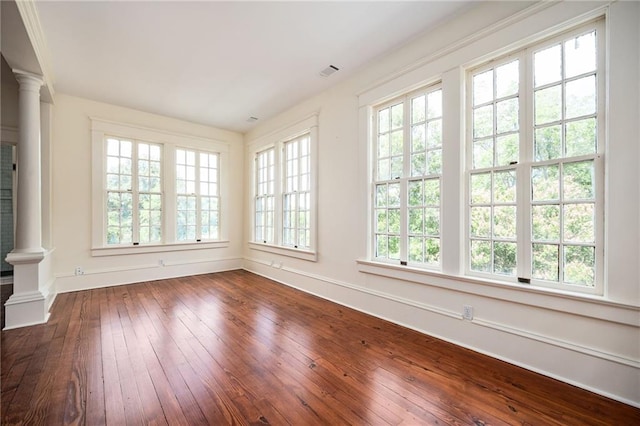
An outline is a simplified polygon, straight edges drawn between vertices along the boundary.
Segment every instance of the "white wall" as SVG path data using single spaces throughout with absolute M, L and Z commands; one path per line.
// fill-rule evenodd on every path
M 134 110 L 57 93 L 53 113 L 52 131 L 53 135 L 52 183 L 53 195 L 52 240 L 55 248 L 53 272 L 56 278 L 56 291 L 61 292 L 135 282 L 239 268 L 241 264 L 242 221 L 236 213 L 242 210 L 242 201 L 243 176 L 242 172 L 243 150 L 242 135 L 236 133 Z M 229 246 L 221 248 L 127 255 L 91 256 L 92 204 L 92 149 L 90 121 L 89 117 L 93 117 L 152 129 L 229 143 L 228 185 L 221 188 L 229 194 L 229 217 L 224 218 L 228 227 Z M 75 275 L 75 267 L 82 267 L 84 275 Z M 160 266 L 159 259 L 164 261 L 165 266 Z
M 244 137 L 247 144 L 320 110 L 319 125 L 318 262 L 311 262 L 250 249 L 244 241 L 245 268 L 308 292 L 439 337 L 640 407 L 640 285 L 639 281 L 640 239 L 640 176 L 636 162 L 640 159 L 639 99 L 640 61 L 639 54 L 640 3 L 619 1 L 604 9 L 606 3 L 580 2 L 535 5 L 517 2 L 495 2 L 481 5 L 368 66 L 351 79 L 300 104 L 259 126 Z M 366 104 L 399 93 L 434 79 L 453 81 L 464 73 L 457 65 L 475 62 L 508 44 L 533 40 L 545 31 L 568 22 L 578 22 L 599 8 L 607 12 L 608 38 L 608 154 L 606 158 L 606 248 L 605 292 L 603 296 L 574 295 L 542 289 L 497 284 L 448 275 L 413 273 L 377 267 L 361 260 L 367 257 L 368 190 L 367 175 Z M 245 151 L 245 206 L 251 206 L 252 157 Z M 459 84 L 445 93 L 445 105 L 457 105 L 463 93 Z M 461 119 L 457 125 L 449 128 L 450 135 L 458 131 L 454 151 L 462 149 Z M 464 321 L 460 314 L 465 303 L 474 306 L 474 321 Z M 244 210 L 244 236 L 251 237 L 252 218 L 249 209 Z

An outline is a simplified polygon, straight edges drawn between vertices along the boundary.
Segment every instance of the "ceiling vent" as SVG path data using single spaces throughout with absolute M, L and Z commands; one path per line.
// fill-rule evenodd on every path
M 340 69 L 333 65 L 330 65 L 319 73 L 323 77 L 328 77 Z
M 246 121 L 250 123 L 252 123 L 258 121 L 258 118 L 253 116 L 249 117 Z

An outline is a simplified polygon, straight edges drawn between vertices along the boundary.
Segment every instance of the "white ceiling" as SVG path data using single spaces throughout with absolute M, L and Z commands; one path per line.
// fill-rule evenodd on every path
M 54 87 L 56 91 L 227 129 L 243 132 L 255 125 L 246 121 L 251 115 L 264 120 L 350 76 L 373 59 L 394 49 L 470 4 L 466 1 L 354 2 L 148 2 L 115 1 L 99 2 L 68 2 L 38 1 L 37 6 L 53 66 Z M 319 77 L 319 72 L 330 64 L 340 67 L 340 71 L 327 78 Z

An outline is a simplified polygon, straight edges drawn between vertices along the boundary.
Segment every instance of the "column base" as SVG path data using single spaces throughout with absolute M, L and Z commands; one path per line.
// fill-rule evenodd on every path
M 56 294 L 50 291 L 53 283 L 51 271 L 51 251 L 31 253 L 20 253 L 12 252 L 7 255 L 6 261 L 14 266 L 14 280 L 13 284 L 14 292 L 5 304 L 5 330 L 39 324 L 46 323 L 49 317 L 49 309 Z

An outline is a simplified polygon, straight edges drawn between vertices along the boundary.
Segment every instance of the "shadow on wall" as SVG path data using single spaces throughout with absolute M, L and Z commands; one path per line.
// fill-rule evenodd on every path
M 13 284 L 5 284 L 0 286 L 0 303 L 1 301 L 0 314 L 1 318 L 0 323 L 0 329 L 4 329 L 5 325 L 5 304 L 6 302 L 13 292 Z

